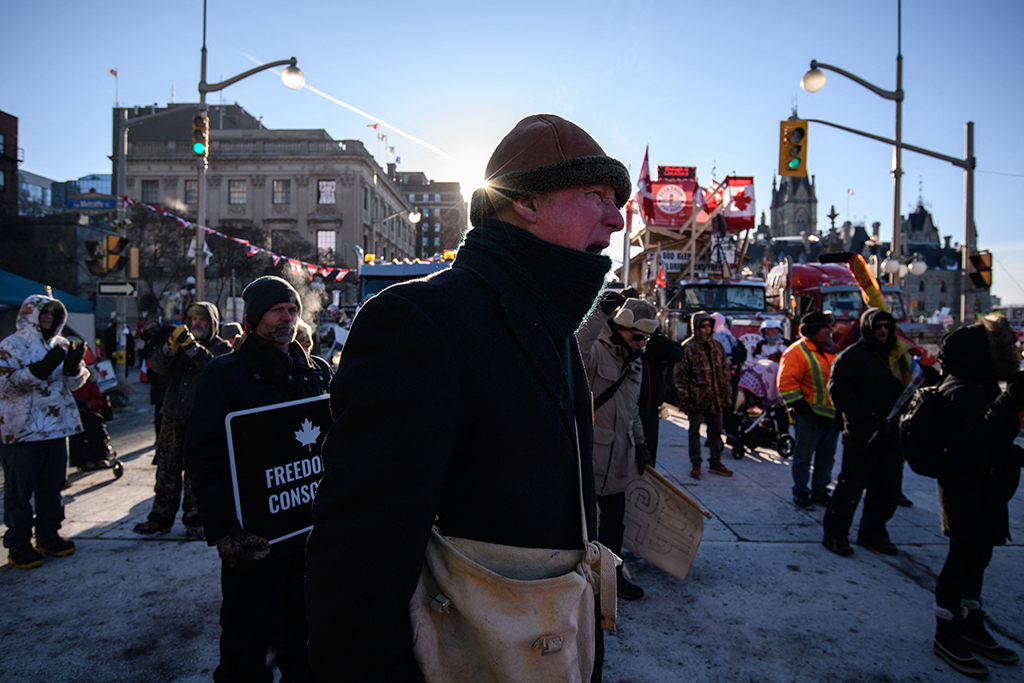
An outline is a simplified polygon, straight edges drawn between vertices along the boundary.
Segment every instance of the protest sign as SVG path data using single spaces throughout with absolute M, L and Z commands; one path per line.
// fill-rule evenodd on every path
M 333 421 L 329 409 L 329 396 L 325 395 L 229 413 L 225 419 L 237 515 L 243 529 L 267 539 L 272 544 L 306 532 L 312 528 L 311 502 L 323 473 L 320 447 Z

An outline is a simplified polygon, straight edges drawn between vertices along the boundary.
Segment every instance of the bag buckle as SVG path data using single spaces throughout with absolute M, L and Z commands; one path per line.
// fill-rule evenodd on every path
M 564 639 L 562 634 L 543 636 L 537 639 L 532 646 L 532 650 L 541 650 L 541 656 L 545 656 L 557 653 L 562 650 Z
M 430 601 L 430 607 L 436 612 L 444 614 L 449 612 L 452 605 L 453 604 L 449 598 L 443 594 L 440 593 L 435 596 L 431 596 Z

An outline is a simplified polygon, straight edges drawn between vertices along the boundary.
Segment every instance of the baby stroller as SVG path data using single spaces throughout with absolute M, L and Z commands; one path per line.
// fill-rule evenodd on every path
M 734 458 L 740 459 L 753 447 L 772 447 L 783 459 L 791 456 L 796 443 L 789 433 L 790 419 L 775 383 L 779 365 L 774 360 L 760 359 L 745 367 L 739 380 L 733 418 L 734 432 L 729 437 Z
M 115 479 L 120 478 L 124 473 L 123 465 L 119 462 L 117 452 L 111 447 L 106 421 L 113 418 L 113 414 L 109 397 L 101 393 L 95 382 L 88 380 L 84 386 L 73 393 L 79 410 L 83 431 L 70 437 L 69 442 L 69 461 L 82 472 L 86 472 L 108 468 L 112 469 Z

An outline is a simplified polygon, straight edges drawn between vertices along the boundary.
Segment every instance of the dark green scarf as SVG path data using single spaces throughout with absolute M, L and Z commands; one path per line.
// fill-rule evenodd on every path
M 545 326 L 555 341 L 571 384 L 569 357 L 570 339 L 588 317 L 604 286 L 605 276 L 612 267 L 611 258 L 553 244 L 534 236 L 525 230 L 496 219 L 487 219 L 466 234 L 460 249 L 482 255 L 496 262 L 522 286 L 534 302 Z

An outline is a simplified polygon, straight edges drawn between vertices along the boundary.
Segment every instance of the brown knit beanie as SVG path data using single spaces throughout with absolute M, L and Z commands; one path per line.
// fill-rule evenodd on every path
M 615 190 L 617 207 L 622 208 L 631 195 L 631 183 L 627 169 L 621 162 L 608 156 L 593 138 L 576 124 L 551 114 L 539 114 L 522 119 L 499 144 L 489 160 L 485 174 L 488 185 L 473 192 L 470 207 L 470 220 L 473 227 L 494 214 L 506 204 L 524 195 L 598 184 L 610 184 Z

